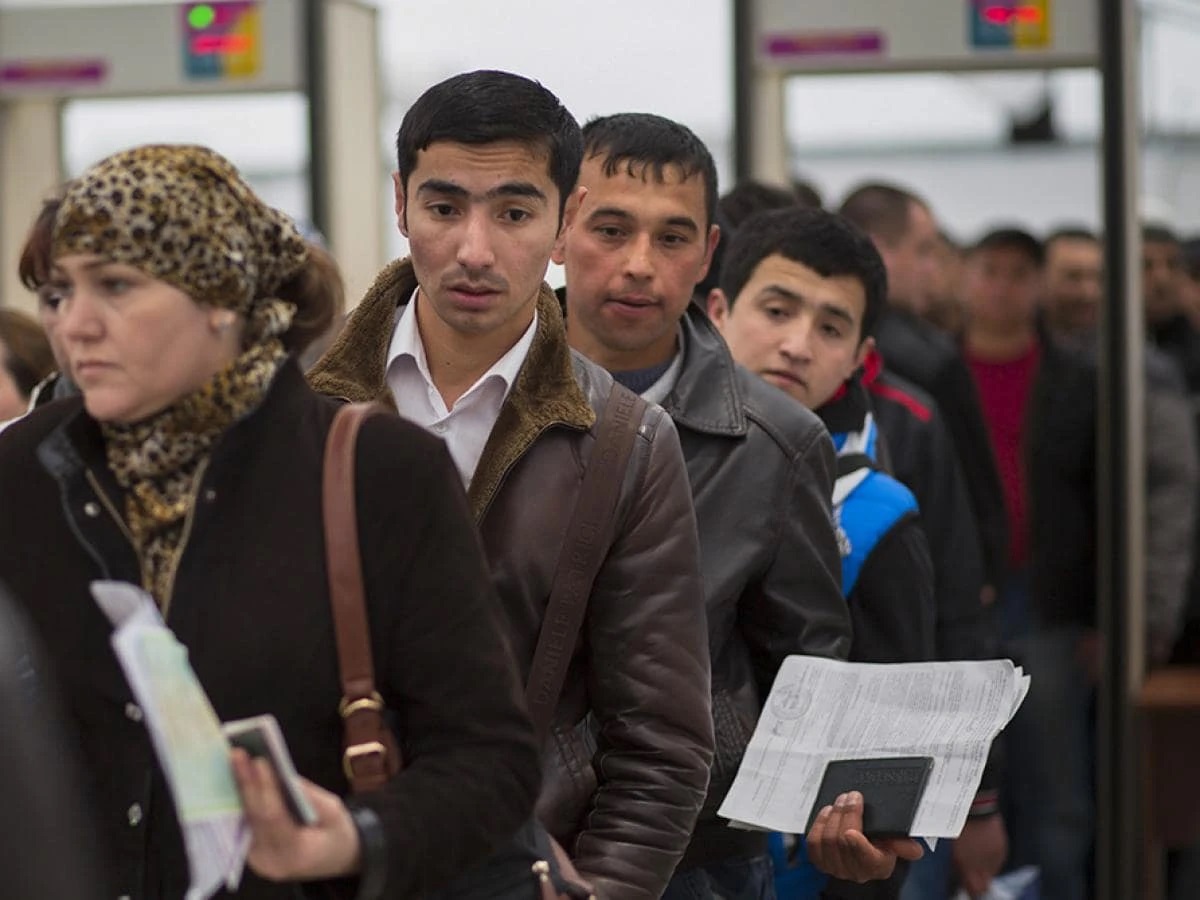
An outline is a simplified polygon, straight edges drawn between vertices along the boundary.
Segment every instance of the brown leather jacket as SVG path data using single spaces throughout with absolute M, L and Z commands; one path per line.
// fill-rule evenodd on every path
M 572 855 L 579 870 L 605 899 L 651 900 L 660 896 L 685 848 L 705 796 L 713 750 L 708 645 L 695 516 L 678 437 L 670 418 L 655 405 L 644 416 L 618 503 L 616 535 L 592 592 L 587 616 L 568 674 L 546 750 L 545 785 L 538 809 L 541 819 Z M 512 626 L 509 637 L 527 679 L 563 540 L 595 436 L 593 429 L 612 387 L 611 375 L 568 348 L 559 302 L 545 285 L 538 300 L 538 323 L 533 344 L 489 438 L 468 493 L 491 565 L 493 580 Z M 382 272 L 334 344 L 308 375 L 317 391 L 355 401 L 378 400 L 394 406 L 385 378 L 386 356 L 400 306 L 408 301 L 417 283 L 410 263 L 398 260 Z

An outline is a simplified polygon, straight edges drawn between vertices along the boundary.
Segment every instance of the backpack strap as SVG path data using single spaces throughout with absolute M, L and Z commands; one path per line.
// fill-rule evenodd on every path
M 558 561 L 526 688 L 526 698 L 538 735 L 544 738 L 549 731 L 595 579 L 610 546 L 613 520 L 635 438 L 648 405 L 641 397 L 614 382 L 596 431 L 596 438 Z
M 877 445 L 877 428 L 872 414 L 868 412 L 864 418 L 861 429 L 857 431 L 836 433 L 832 435 L 837 452 L 836 473 L 832 500 L 835 508 L 840 507 L 851 493 L 868 478 L 872 472 L 881 470 L 876 459 Z
M 863 567 L 879 542 L 906 516 L 919 511 L 916 501 L 910 490 L 878 467 L 868 458 L 861 458 L 856 462 L 848 457 L 846 472 L 841 469 L 841 457 L 834 492 L 834 517 L 842 559 L 842 584 L 844 595 L 850 599 Z
M 877 462 L 865 453 L 845 453 L 837 456 L 836 471 L 836 478 L 841 478 L 863 469 L 876 470 L 880 469 Z

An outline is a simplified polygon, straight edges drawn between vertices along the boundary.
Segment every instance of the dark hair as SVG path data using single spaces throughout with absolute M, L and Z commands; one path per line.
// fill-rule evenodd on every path
M 19 279 L 25 287 L 35 292 L 48 281 L 53 258 L 52 253 L 54 223 L 62 201 L 61 196 L 45 200 L 27 235 L 19 257 L 18 266 Z
M 822 208 L 821 197 L 808 181 L 793 181 L 792 193 L 783 188 L 752 179 L 747 179 L 739 183 L 719 199 L 715 220 L 720 228 L 720 237 L 705 279 L 697 285 L 697 293 L 702 297 L 706 297 L 718 285 L 725 252 L 738 225 L 757 212 L 796 206 L 816 208 Z
M 1142 227 L 1142 243 L 1163 243 L 1180 245 L 1181 242 L 1176 232 L 1167 225 L 1160 223 L 1144 223 Z
M 717 204 L 717 175 L 714 161 L 706 145 L 686 126 L 661 116 L 643 113 L 621 113 L 592 119 L 583 127 L 584 157 L 588 158 L 603 157 L 603 170 L 606 176 L 614 176 L 622 166 L 630 176 L 647 177 L 650 173 L 661 183 L 667 167 L 674 166 L 680 169 L 685 179 L 698 174 L 702 177 L 705 191 L 706 228 L 714 223 Z
M 914 193 L 892 184 L 880 182 L 874 182 L 857 186 L 844 200 L 838 213 L 866 233 L 879 238 L 891 245 L 903 238 L 909 229 L 910 210 L 913 204 L 927 208 L 926 203 Z
M 718 208 L 725 218 L 735 229 L 753 214 L 766 210 L 786 208 L 800 205 L 795 194 L 785 188 L 752 179 L 741 181 L 719 198 Z
M 822 277 L 849 276 L 858 280 L 864 288 L 865 304 L 859 338 L 860 342 L 870 336 L 887 297 L 887 275 L 882 259 L 870 238 L 852 223 L 840 216 L 824 210 L 804 207 L 759 212 L 747 219 L 735 234 L 728 248 L 720 279 L 720 286 L 729 304 L 733 304 L 762 260 L 777 254 L 811 269 Z
M 797 179 L 792 181 L 792 187 L 796 201 L 800 205 L 815 208 L 824 208 L 824 202 L 821 193 L 814 183 L 806 179 Z
M 557 97 L 536 81 L 512 73 L 490 70 L 480 70 L 454 76 L 426 90 L 406 112 L 396 137 L 398 173 L 404 188 L 416 165 L 419 152 L 440 141 L 472 145 L 482 145 L 502 141 L 517 141 L 547 153 L 549 173 L 559 192 L 559 213 L 561 218 L 568 197 L 576 185 L 582 156 L 582 143 L 578 123 Z
M 991 230 L 978 240 L 969 251 L 972 254 L 983 251 L 996 250 L 1013 250 L 1024 254 L 1037 268 L 1041 268 L 1045 261 L 1045 249 L 1041 241 L 1024 229 L 1009 226 Z
M 56 363 L 48 340 L 39 322 L 26 314 L 12 308 L 0 308 L 0 361 L 8 371 L 23 397 L 27 399 L 35 387 L 56 369 Z
M 326 333 L 337 316 L 341 315 L 345 305 L 344 285 L 336 261 L 326 250 L 310 242 L 308 261 L 303 269 L 277 289 L 274 296 L 296 305 L 296 312 L 290 327 L 282 336 L 282 342 L 289 353 L 299 354 L 314 341 Z

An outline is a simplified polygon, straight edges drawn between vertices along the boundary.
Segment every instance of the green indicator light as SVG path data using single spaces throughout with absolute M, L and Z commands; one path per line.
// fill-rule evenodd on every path
M 212 5 L 208 4 L 201 4 L 191 8 L 188 14 L 188 22 L 191 28 L 198 30 L 202 30 L 211 26 L 216 21 L 216 12 Z

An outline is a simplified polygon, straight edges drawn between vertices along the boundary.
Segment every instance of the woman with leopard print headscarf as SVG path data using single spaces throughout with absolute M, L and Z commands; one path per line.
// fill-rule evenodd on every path
M 136 583 L 153 596 L 223 721 L 270 713 L 278 719 L 319 820 L 301 827 L 286 814 L 274 779 L 240 753 L 232 761 L 253 834 L 247 873 L 237 897 L 292 898 L 294 881 L 321 882 L 336 897 L 424 896 L 464 869 L 530 816 L 538 785 L 538 753 L 513 662 L 496 621 L 497 609 L 458 477 L 442 443 L 397 417 L 373 417 L 362 428 L 356 459 L 359 536 L 378 685 L 404 743 L 405 770 L 380 791 L 345 801 L 338 670 L 325 568 L 320 490 L 324 443 L 336 408 L 307 388 L 294 357 L 329 325 L 340 281 L 330 258 L 304 242 L 291 221 L 259 200 L 228 161 L 204 147 L 144 146 L 112 155 L 66 187 L 46 252 L 47 292 L 59 310 L 59 337 L 80 395 L 42 406 L 0 436 L 0 577 L 31 617 L 47 650 L 47 677 L 61 690 L 88 775 L 95 831 L 109 867 L 108 897 L 183 898 L 190 881 L 180 828 L 147 732 L 109 643 L 111 628 L 88 594 L 91 580 L 118 579 Z

